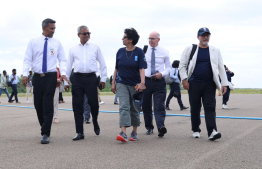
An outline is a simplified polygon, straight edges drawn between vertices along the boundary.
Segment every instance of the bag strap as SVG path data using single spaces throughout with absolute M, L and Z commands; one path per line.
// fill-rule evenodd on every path
M 145 55 L 146 51 L 147 53 L 148 46 L 149 45 L 144 45 L 143 51 Z
M 191 61 L 194 54 L 196 50 L 197 46 L 196 44 L 192 44 L 193 46 L 191 51 L 189 60 L 187 65 L 187 69 L 186 69 L 188 73 L 188 68 L 190 61 Z

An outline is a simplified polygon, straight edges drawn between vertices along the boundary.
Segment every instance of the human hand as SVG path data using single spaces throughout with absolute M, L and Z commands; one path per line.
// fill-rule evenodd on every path
M 162 78 L 162 74 L 161 73 L 157 73 L 150 76 L 153 77 L 157 79 L 161 79 Z
M 189 84 L 187 80 L 183 80 L 182 83 L 184 89 L 189 90 Z
M 23 80 L 22 81 L 24 86 L 26 87 L 26 86 L 28 82 L 28 77 L 27 76 L 23 76 Z
M 227 86 L 222 86 L 222 94 L 224 95 L 227 91 Z
M 112 83 L 111 90 L 115 95 L 116 93 L 116 87 L 115 83 Z
M 105 82 L 100 82 L 99 84 L 102 86 L 101 90 L 105 88 Z
M 67 79 L 65 75 L 62 75 L 60 79 L 61 83 L 64 79 L 69 85 L 71 84 L 68 79 Z
M 141 92 L 146 89 L 146 87 L 144 83 L 139 83 L 141 84 L 138 84 L 134 87 L 137 93 L 138 91 Z

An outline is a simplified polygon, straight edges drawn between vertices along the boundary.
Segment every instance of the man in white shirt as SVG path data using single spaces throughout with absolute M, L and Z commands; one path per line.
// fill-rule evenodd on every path
M 152 32 L 149 36 L 149 42 L 150 46 L 145 55 L 147 63 L 147 68 L 145 71 L 145 84 L 146 88 L 144 91 L 143 100 L 143 104 L 142 104 L 144 116 L 145 126 L 147 130 L 146 134 L 149 135 L 153 134 L 153 130 L 154 128 L 153 124 L 152 105 L 152 96 L 153 94 L 154 106 L 154 113 L 157 126 L 158 130 L 158 136 L 163 137 L 167 130 L 164 124 L 166 113 L 165 109 L 166 89 L 166 85 L 164 77 L 169 74 L 171 67 L 170 61 L 169 54 L 167 50 L 159 46 L 158 44 L 160 40 L 160 34 L 157 32 Z
M 34 104 L 37 114 L 38 118 L 41 128 L 41 136 L 42 134 L 41 144 L 49 144 L 49 139 L 53 117 L 54 109 L 53 100 L 57 83 L 57 60 L 59 60 L 59 65 L 62 77 L 61 76 L 61 81 L 64 80 L 69 82 L 66 77 L 66 58 L 63 47 L 59 40 L 52 38 L 56 28 L 54 20 L 47 18 L 42 22 L 42 26 L 43 32 L 41 36 L 37 38 L 32 39 L 29 43 L 26 52 L 24 60 L 23 71 L 23 85 L 26 86 L 28 82 L 28 74 L 30 67 L 34 74 L 32 83 L 34 87 L 33 91 L 34 95 Z
M 10 97 L 8 92 L 6 83 L 7 79 L 7 75 L 5 70 L 4 70 L 0 80 L 0 95 L 1 97 L 3 90 L 5 92 L 8 98 L 8 102 L 9 101 L 9 97 Z
M 98 102 L 97 83 L 97 79 L 96 75 L 97 69 L 97 61 L 100 65 L 101 79 L 100 84 L 104 90 L 107 74 L 107 68 L 102 54 L 99 46 L 89 42 L 91 32 L 89 32 L 89 28 L 83 25 L 77 28 L 77 32 L 80 39 L 80 43 L 70 49 L 69 56 L 67 62 L 67 76 L 69 79 L 72 70 L 72 66 L 74 66 L 74 72 L 72 84 L 72 92 L 73 108 L 75 120 L 75 124 L 76 130 L 77 135 L 73 139 L 74 141 L 84 139 L 83 122 L 83 99 L 86 94 L 88 102 L 91 108 L 92 119 L 94 127 L 94 131 L 96 135 L 100 135 L 100 128 L 97 121 L 98 115 L 99 106 Z M 69 85 L 65 84 L 66 91 L 69 91 Z
M 10 75 L 10 76 L 8 81 L 12 83 L 12 92 L 8 102 L 11 103 L 13 102 L 12 99 L 13 96 L 15 96 L 16 103 L 21 103 L 18 101 L 17 90 L 17 84 L 19 84 L 21 89 L 22 89 L 22 87 L 20 83 L 19 79 L 16 74 L 16 69 L 13 69 L 12 72 L 14 74 Z
M 179 69 L 182 82 L 184 88 L 188 91 L 189 95 L 191 118 L 191 122 L 193 134 L 193 138 L 199 138 L 201 130 L 200 127 L 201 122 L 200 115 L 202 104 L 203 104 L 205 115 L 206 126 L 208 134 L 209 140 L 215 140 L 221 138 L 221 133 L 217 132 L 216 119 L 216 101 L 215 94 L 216 88 L 222 90 L 223 94 L 226 94 L 228 84 L 223 62 L 220 50 L 208 44 L 210 39 L 211 34 L 208 28 L 204 27 L 198 30 L 197 37 L 199 41 L 199 45 L 193 45 L 197 48 L 195 48 L 191 45 L 186 48 L 181 56 Z M 221 85 L 219 79 L 219 74 L 221 79 Z M 194 53 L 194 49 L 196 49 Z

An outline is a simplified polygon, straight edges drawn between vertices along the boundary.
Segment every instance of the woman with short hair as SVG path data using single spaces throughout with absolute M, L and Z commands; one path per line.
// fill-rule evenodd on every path
M 131 141 L 137 141 L 137 127 L 140 126 L 140 113 L 138 107 L 133 100 L 133 95 L 137 92 L 142 92 L 145 88 L 145 69 L 147 68 L 147 64 L 145 58 L 145 56 L 141 48 L 135 46 L 139 40 L 139 36 L 137 32 L 134 28 L 128 28 L 124 30 L 124 35 L 122 39 L 123 43 L 126 47 L 119 49 L 116 55 L 116 64 L 111 89 L 113 93 L 117 93 L 119 97 L 119 113 L 120 117 L 119 119 L 119 123 L 121 130 L 119 134 L 116 139 L 119 141 L 126 142 L 128 141 L 126 133 L 126 128 L 132 126 L 133 126 L 133 130 L 129 139 Z M 138 87 L 135 89 L 134 87 Z

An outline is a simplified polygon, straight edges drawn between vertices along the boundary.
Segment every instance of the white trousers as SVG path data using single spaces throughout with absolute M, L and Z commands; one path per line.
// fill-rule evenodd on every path
M 32 94 L 32 98 L 34 98 L 33 93 L 33 86 L 31 87 L 26 87 L 26 92 L 27 90 L 26 97 L 27 101 L 29 101 L 28 98 L 30 92 Z

